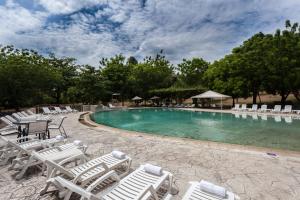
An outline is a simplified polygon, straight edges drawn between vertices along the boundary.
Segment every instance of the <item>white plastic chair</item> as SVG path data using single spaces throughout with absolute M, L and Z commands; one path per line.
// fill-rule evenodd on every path
M 142 164 L 140 167 L 127 176 L 121 180 L 115 171 L 113 170 L 104 175 L 93 182 L 85 189 L 59 176 L 54 178 L 50 178 L 47 182 L 54 185 L 58 188 L 64 189 L 63 188 L 67 189 L 67 192 L 65 193 L 64 200 L 69 200 L 71 195 L 73 192 L 78 194 L 81 196 L 81 200 L 99 200 L 126 199 L 144 200 L 152 198 L 158 200 L 157 192 L 162 186 L 166 185 L 167 189 L 167 192 L 161 199 L 169 198 L 172 185 L 173 177 L 171 173 L 164 170 L 160 176 L 149 173 L 144 170 L 144 166 Z M 116 179 L 117 183 L 114 187 L 103 194 L 93 194 L 92 191 L 100 185 L 110 178 Z
M 284 113 L 292 113 L 292 105 L 285 105 L 284 109 L 280 112 Z
M 253 112 L 257 111 L 258 107 L 258 105 L 257 104 L 253 104 L 252 106 L 253 107 L 247 110 Z
M 235 104 L 235 106 L 231 109 L 235 111 L 236 111 L 240 109 L 240 105 L 239 104 Z
M 84 156 L 87 146 L 80 146 L 76 145 L 73 143 L 69 143 L 60 146 L 52 147 L 44 149 L 40 151 L 35 151 L 31 152 L 31 154 L 29 158 L 24 159 L 20 160 L 16 160 L 14 164 L 18 164 L 20 169 L 22 169 L 20 173 L 16 176 L 16 179 L 21 179 L 29 167 L 34 166 L 38 166 L 42 164 L 42 171 L 44 171 L 45 166 L 46 168 L 45 162 L 46 160 L 50 160 L 54 162 L 59 162 L 63 160 L 71 157 L 75 158 L 82 160 L 86 159 L 85 154 Z M 53 169 L 48 167 L 47 170 L 47 178 L 52 170 Z
M 67 111 L 72 112 L 78 112 L 78 110 L 74 109 L 73 109 L 69 106 L 67 106 L 65 107 Z
M 131 158 L 127 156 L 123 158 L 115 158 L 112 153 L 110 153 L 105 155 L 98 157 L 80 165 L 76 166 L 72 168 L 66 168 L 62 165 L 69 162 L 72 158 L 67 159 L 60 162 L 61 163 L 56 163 L 52 161 L 48 160 L 45 161 L 47 167 L 51 167 L 53 170 L 48 178 L 52 178 L 60 175 L 64 175 L 71 179 L 74 184 L 80 183 L 81 186 L 84 186 L 92 180 L 101 176 L 112 170 L 117 170 L 117 169 L 125 167 L 125 171 L 124 171 L 118 176 L 122 177 L 128 174 L 130 169 L 131 163 Z M 50 183 L 47 183 L 44 189 L 41 190 L 40 194 L 44 194 L 50 186 Z M 58 173 L 59 170 L 59 175 Z
M 246 111 L 247 109 L 247 105 L 246 104 L 242 104 L 241 108 L 239 109 L 242 111 Z
M 191 185 L 187 191 L 184 195 L 182 199 L 183 200 L 239 200 L 240 198 L 236 195 L 233 193 L 229 191 L 226 191 L 226 196 L 225 198 L 203 191 L 200 186 L 200 182 L 190 182 Z
M 275 105 L 273 110 L 270 111 L 276 113 L 282 112 L 281 111 L 281 105 Z
M 51 123 L 48 127 L 49 133 L 51 129 L 52 130 L 57 130 L 61 133 L 59 134 L 66 136 L 64 137 L 68 137 L 68 136 L 63 126 L 63 124 L 64 120 L 68 117 L 64 116 L 60 116 L 58 121 L 54 124 L 55 123 Z
M 43 114 L 50 115 L 55 114 L 59 114 L 55 111 L 51 111 L 48 107 L 42 107 L 43 113 Z
M 260 106 L 262 107 L 259 109 L 259 112 L 267 112 L 268 111 L 267 106 L 268 105 L 264 104 Z

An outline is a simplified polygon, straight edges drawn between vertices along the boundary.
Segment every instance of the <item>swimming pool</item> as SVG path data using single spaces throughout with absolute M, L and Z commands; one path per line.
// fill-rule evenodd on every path
M 274 119 L 274 116 L 240 113 L 235 114 L 227 113 L 201 112 L 186 111 L 175 109 L 156 108 L 150 109 L 116 110 L 112 111 L 103 111 L 92 114 L 91 118 L 97 123 L 117 128 L 159 135 L 179 137 L 228 143 L 246 145 L 294 150 L 300 151 L 300 121 L 287 116 L 283 117 L 277 116 Z

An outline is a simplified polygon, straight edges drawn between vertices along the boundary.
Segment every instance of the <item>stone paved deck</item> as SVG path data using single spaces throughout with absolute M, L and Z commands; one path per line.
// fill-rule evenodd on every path
M 280 156 L 274 157 L 266 155 L 266 150 L 218 143 L 191 140 L 178 138 L 160 137 L 145 134 L 129 133 L 117 130 L 98 127 L 88 127 L 78 122 L 79 114 L 69 114 L 66 122 L 65 127 L 70 136 L 70 140 L 78 139 L 83 141 L 89 145 L 88 152 L 92 157 L 118 149 L 129 154 L 133 158 L 132 168 L 137 168 L 140 164 L 148 162 L 159 165 L 173 173 L 175 180 L 175 187 L 179 190 L 179 194 L 173 197 L 176 199 L 180 199 L 188 187 L 188 181 L 205 179 L 226 187 L 233 191 L 245 200 L 300 200 L 300 154 L 296 153 L 276 151 Z M 46 178 L 40 175 L 39 169 L 32 168 L 25 178 L 19 181 L 14 180 L 15 171 L 8 171 L 8 166 L 4 166 L 0 168 L 0 199 L 3 200 L 9 199 L 18 200 L 42 199 L 53 200 L 58 199 L 55 193 L 49 193 L 40 197 L 38 193 L 45 183 Z

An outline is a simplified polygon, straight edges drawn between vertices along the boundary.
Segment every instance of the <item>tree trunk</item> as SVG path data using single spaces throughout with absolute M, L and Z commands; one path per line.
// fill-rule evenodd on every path
M 256 104 L 257 96 L 258 92 L 257 91 L 253 91 L 253 104 Z
M 293 94 L 296 99 L 300 102 L 300 92 L 298 91 L 294 91 Z
M 281 104 L 282 106 L 285 105 L 286 100 L 289 95 L 290 92 L 289 91 L 286 95 L 285 92 L 281 92 L 280 94 L 281 98 Z
M 236 98 L 232 97 L 232 107 L 236 106 L 235 105 L 235 99 Z
M 261 104 L 261 98 L 259 93 L 258 91 L 258 96 L 260 104 Z

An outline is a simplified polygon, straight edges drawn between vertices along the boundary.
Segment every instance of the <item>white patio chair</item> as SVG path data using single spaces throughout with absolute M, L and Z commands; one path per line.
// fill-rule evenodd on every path
M 27 115 L 26 115 L 21 112 L 17 112 L 17 114 L 21 117 L 27 117 Z
M 121 180 L 115 171 L 113 170 L 104 175 L 93 182 L 85 189 L 59 176 L 54 178 L 51 178 L 46 182 L 54 185 L 58 188 L 68 190 L 64 194 L 64 200 L 69 200 L 71 195 L 73 192 L 78 194 L 81 196 L 81 200 L 114 200 L 121 199 L 125 200 L 129 199 L 142 200 L 140 199 L 146 200 L 152 198 L 158 200 L 157 192 L 163 187 L 167 187 L 167 193 L 160 199 L 170 198 L 170 193 L 172 186 L 172 173 L 165 171 L 161 171 L 161 175 L 156 175 L 145 171 L 145 166 L 141 165 L 140 167 L 127 176 Z M 118 182 L 108 190 L 103 193 L 94 194 L 92 191 L 99 186 L 105 182 L 105 181 L 110 178 L 114 179 Z
M 31 150 L 39 150 L 45 148 L 50 147 L 61 142 L 62 142 L 62 140 L 58 138 L 53 138 L 44 140 L 40 140 L 34 137 L 26 137 L 18 138 L 13 140 L 6 137 L 1 136 L 1 140 L 2 140 L 6 143 L 4 147 L 0 150 L 0 165 L 2 165 L 7 164 L 8 160 L 15 157 L 20 158 L 25 154 L 30 155 Z M 25 140 L 23 142 L 19 142 L 20 140 Z M 25 141 L 26 140 L 28 140 L 29 141 Z
M 226 189 L 208 182 L 205 183 L 206 185 L 202 184 L 205 182 L 202 181 L 200 182 L 190 182 L 191 185 L 187 191 L 184 195 L 182 199 L 183 200 L 238 200 L 240 199 L 238 196 L 231 192 L 226 190 Z M 220 194 L 214 194 L 210 191 L 214 189 L 220 190 L 221 195 L 220 197 Z
M 19 114 L 15 113 L 12 114 L 12 115 L 16 120 L 21 121 L 21 117 L 22 118 Z
M 252 112 L 256 112 L 258 108 L 258 105 L 257 104 L 253 104 L 251 109 L 250 107 L 248 110 L 248 111 Z
M 85 155 L 84 155 L 87 148 L 88 147 L 84 145 L 80 146 L 73 143 L 69 143 L 60 146 L 52 147 L 44 149 L 39 151 L 32 151 L 30 157 L 27 156 L 17 160 L 13 160 L 13 164 L 14 166 L 18 165 L 18 168 L 22 170 L 20 172 L 16 177 L 16 179 L 21 179 L 29 167 L 43 165 L 39 168 L 41 168 L 43 172 L 46 166 L 44 161 L 49 160 L 55 162 L 59 162 L 63 160 L 71 157 L 74 158 L 74 161 L 79 159 L 82 161 L 86 159 Z M 50 172 L 54 169 L 47 167 L 47 168 L 47 178 L 50 174 Z
M 282 112 L 281 111 L 281 105 L 275 105 L 273 110 L 270 111 L 276 113 Z
M 65 107 L 67 111 L 72 112 L 78 112 L 78 110 L 74 109 L 73 109 L 69 106 L 67 106 Z
M 246 104 L 242 104 L 241 108 L 238 110 L 245 111 L 247 110 L 247 105 Z
M 61 133 L 59 134 L 66 136 L 64 137 L 68 137 L 68 136 L 63 126 L 63 124 L 64 120 L 68 117 L 64 116 L 60 116 L 57 121 L 56 123 L 51 123 L 48 127 L 49 133 L 51 129 L 52 130 L 57 130 Z
M 292 113 L 292 105 L 285 105 L 284 109 L 280 112 L 284 113 Z
M 28 114 L 24 111 L 20 112 L 26 117 L 31 116 Z
M 87 162 L 72 168 L 65 168 L 63 165 L 73 159 L 69 158 L 58 163 L 48 160 L 45 161 L 47 167 L 51 167 L 53 170 L 48 178 L 52 178 L 58 176 L 58 175 L 62 176 L 63 175 L 72 180 L 74 184 L 80 183 L 81 186 L 84 186 L 92 180 L 101 176 L 112 170 L 117 170 L 122 167 L 122 173 L 118 176 L 123 177 L 128 174 L 130 169 L 131 163 L 131 158 L 125 155 L 125 153 L 123 157 L 115 157 L 113 152 L 108 154 L 107 154 L 91 160 Z M 44 194 L 50 186 L 50 183 L 47 183 L 45 187 L 41 190 L 40 194 Z M 126 167 L 124 172 L 123 167 Z
M 5 118 L 7 118 L 10 122 L 11 120 L 12 125 L 14 122 L 17 122 L 17 120 L 9 115 L 6 115 Z
M 65 114 L 69 112 L 67 110 L 63 110 L 59 107 L 54 107 L 55 111 L 60 114 L 64 113 Z
M 25 111 L 30 115 L 36 115 L 36 113 L 35 113 L 28 109 L 28 110 Z
M 240 105 L 239 104 L 235 104 L 235 106 L 231 109 L 235 111 L 236 111 L 240 109 Z
M 6 126 L 0 129 L 0 131 L 2 135 L 5 134 L 3 135 L 15 133 L 19 132 L 17 130 L 17 126 L 15 125 L 9 120 L 5 117 L 1 117 L 0 119 L 6 124 Z
M 268 111 L 267 106 L 268 105 L 264 104 L 260 106 L 262 107 L 257 111 L 262 112 L 267 112 Z
M 42 107 L 43 113 L 43 114 L 47 115 L 58 114 L 56 111 L 52 111 L 47 107 Z

